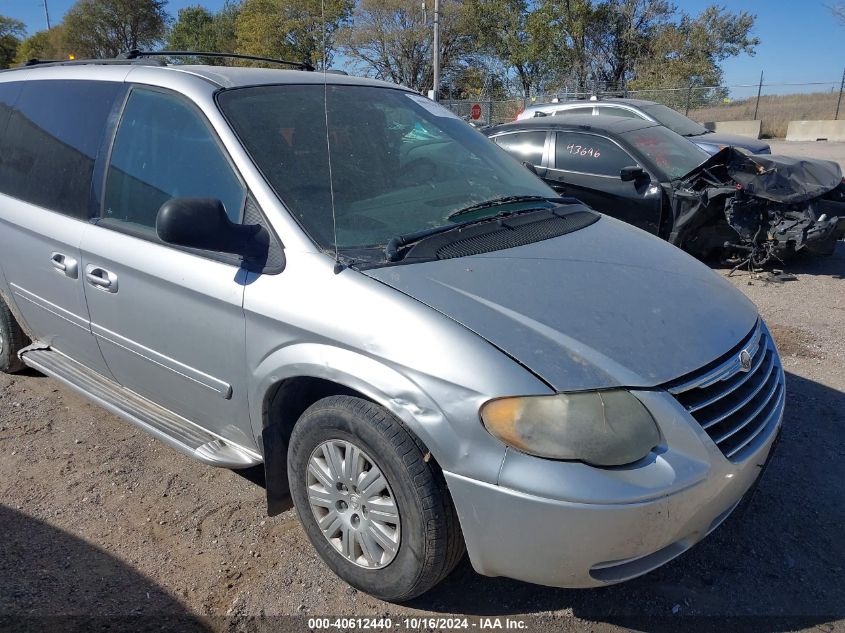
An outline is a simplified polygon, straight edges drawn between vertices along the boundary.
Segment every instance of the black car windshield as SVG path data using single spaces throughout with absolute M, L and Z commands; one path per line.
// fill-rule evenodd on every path
M 627 142 L 647 158 L 654 167 L 661 172 L 661 180 L 672 180 L 683 176 L 708 159 L 710 155 L 688 139 L 683 137 L 664 127 L 655 125 L 650 127 L 635 130 L 620 134 Z
M 662 104 L 654 104 L 650 105 L 642 106 L 641 109 L 662 125 L 683 136 L 697 136 L 709 132 L 705 127 L 674 110 Z
M 309 84 L 260 86 L 223 91 L 218 97 L 218 105 L 277 194 L 307 232 L 323 249 L 335 248 L 331 193 L 333 187 L 338 248 L 343 252 L 383 248 L 392 237 L 468 220 L 452 214 L 472 205 L 513 196 L 528 196 L 547 198 L 557 195 L 512 157 L 446 109 L 417 94 L 397 89 L 363 86 Z M 471 219 L 503 212 L 501 204 L 480 209 Z M 326 118 L 328 122 L 331 155 L 331 183 L 327 147 Z M 526 203 L 513 204 L 513 209 L 525 208 Z M 329 111 L 324 112 L 324 97 Z

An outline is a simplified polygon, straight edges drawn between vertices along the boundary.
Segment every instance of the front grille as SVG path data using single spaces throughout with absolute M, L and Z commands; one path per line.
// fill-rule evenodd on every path
M 725 357 L 675 384 L 669 386 L 669 390 L 700 424 L 726 457 L 734 461 L 740 461 L 758 447 L 776 426 L 784 407 L 785 393 L 785 380 L 775 347 L 763 324 L 758 321 L 756 327 L 740 346 Z M 747 351 L 752 363 L 747 371 L 742 368 L 741 355 Z

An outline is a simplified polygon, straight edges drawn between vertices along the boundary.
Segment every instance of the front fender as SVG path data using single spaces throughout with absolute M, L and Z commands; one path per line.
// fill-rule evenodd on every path
M 332 258 L 286 250 L 287 266 L 283 275 L 256 275 L 248 280 L 243 304 L 247 319 L 247 365 L 250 376 L 250 416 L 255 436 L 265 440 L 276 434 L 263 432 L 264 402 L 282 380 L 304 376 L 327 380 L 362 394 L 397 416 L 424 443 L 442 469 L 494 483 L 505 452 L 505 446 L 486 431 L 480 421 L 479 408 L 486 400 L 506 395 L 548 394 L 551 388 L 503 352 L 456 321 L 388 285 L 348 268 L 336 274 Z M 275 456 L 282 455 L 286 447 L 271 441 Z
M 301 343 L 278 349 L 266 357 L 256 369 L 250 395 L 250 416 L 256 438 L 263 432 L 265 402 L 275 385 L 288 378 L 309 377 L 324 379 L 353 389 L 387 409 L 405 423 L 428 448 L 441 466 L 450 470 L 468 470 L 491 481 L 495 481 L 496 472 L 504 454 L 504 446 L 488 435 L 477 421 L 477 411 L 488 396 L 457 385 L 446 385 L 433 376 L 411 378 L 409 369 L 403 373 L 381 361 L 351 350 L 318 343 Z M 450 418 L 429 393 L 429 388 L 438 391 L 441 398 L 448 392 L 448 404 L 454 417 L 469 414 L 474 418 L 469 425 Z

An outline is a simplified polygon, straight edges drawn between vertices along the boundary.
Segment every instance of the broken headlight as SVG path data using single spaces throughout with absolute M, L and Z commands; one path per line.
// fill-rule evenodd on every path
M 577 460 L 597 466 L 614 466 L 632 463 L 646 456 L 660 442 L 660 434 L 655 421 L 643 404 L 627 390 L 609 390 L 543 396 L 511 397 L 492 400 L 483 405 L 480 412 L 483 423 L 488 431 L 507 445 L 526 453 L 540 457 L 564 460 Z

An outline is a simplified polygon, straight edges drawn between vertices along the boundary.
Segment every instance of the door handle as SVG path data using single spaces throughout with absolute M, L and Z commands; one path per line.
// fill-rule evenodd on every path
M 87 282 L 91 285 L 107 292 L 116 293 L 118 289 L 118 280 L 115 274 L 107 270 L 100 267 L 88 264 L 85 270 L 85 277 Z
M 69 277 L 76 279 L 78 276 L 78 263 L 76 259 L 54 251 L 51 255 L 51 264 L 55 269 Z

